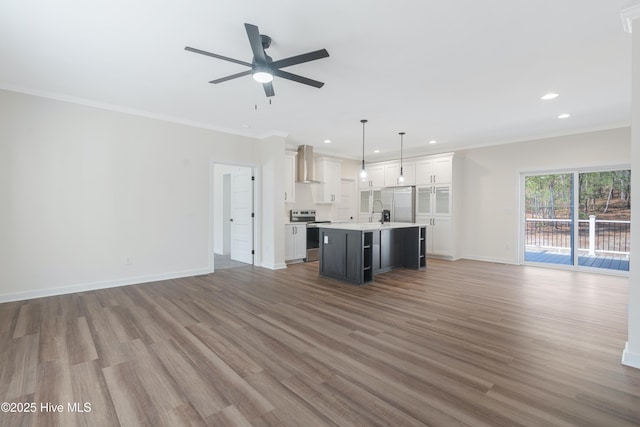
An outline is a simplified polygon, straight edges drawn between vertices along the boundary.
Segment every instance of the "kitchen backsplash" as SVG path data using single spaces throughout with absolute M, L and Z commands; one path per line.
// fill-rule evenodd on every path
M 317 220 L 335 220 L 337 217 L 337 205 L 331 204 L 317 204 L 313 202 L 311 190 L 311 184 L 295 183 L 296 199 L 296 203 L 289 203 L 285 204 L 285 210 L 284 214 L 287 222 L 289 221 L 289 216 L 290 210 L 316 209 L 316 216 Z

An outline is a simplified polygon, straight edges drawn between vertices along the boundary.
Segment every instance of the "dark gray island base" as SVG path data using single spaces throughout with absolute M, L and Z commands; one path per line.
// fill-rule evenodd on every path
M 388 223 L 384 224 L 329 224 L 320 226 L 320 254 L 319 271 L 321 275 L 357 284 L 364 284 L 372 281 L 376 274 L 386 272 L 399 267 L 418 269 L 426 267 L 426 226 L 421 224 Z

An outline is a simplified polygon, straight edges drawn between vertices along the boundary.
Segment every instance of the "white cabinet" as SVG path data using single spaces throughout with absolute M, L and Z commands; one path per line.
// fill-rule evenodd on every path
M 373 188 L 379 188 L 384 187 L 384 166 L 372 166 L 369 168 L 369 172 L 370 186 Z
M 376 204 L 377 212 L 373 215 L 373 202 L 376 200 L 381 200 L 381 189 L 360 189 L 359 194 L 359 222 L 370 222 L 380 220 L 380 212 L 382 209 L 381 203 Z
M 442 185 L 422 186 L 416 186 L 416 215 L 443 216 L 451 216 L 451 184 L 440 184 Z
M 426 250 L 428 255 L 434 255 L 446 257 L 451 257 L 453 253 L 453 244 L 451 224 L 451 217 L 444 216 L 436 217 L 425 215 L 416 215 L 416 223 L 427 224 Z
M 452 174 L 453 154 L 446 154 L 444 155 L 430 156 L 426 158 L 416 161 L 415 168 L 415 185 L 422 185 L 442 183 L 448 183 L 452 182 Z
M 441 185 L 419 186 L 416 187 L 416 222 L 426 224 L 427 226 L 427 242 L 426 247 L 428 255 L 453 256 L 453 240 L 451 224 L 451 184 L 439 184 Z
M 360 188 L 381 188 L 385 186 L 385 172 L 384 165 L 368 164 L 370 165 L 366 166 L 367 176 L 364 181 L 360 178 L 359 183 Z
M 340 202 L 341 196 L 341 162 L 338 160 L 326 158 L 318 158 L 315 164 L 316 178 L 321 183 L 317 184 L 312 184 L 312 195 L 315 203 L 336 203 Z
M 306 224 L 285 224 L 285 261 L 300 260 L 306 258 Z
M 400 162 L 396 162 L 388 164 L 384 165 L 385 179 L 385 187 L 400 186 L 408 186 L 415 185 L 415 162 L 403 162 L 402 169 L 403 170 L 404 182 L 400 183 L 397 181 L 400 174 Z
M 449 153 L 413 158 L 402 162 L 405 179 L 404 185 L 416 185 L 415 215 L 417 223 L 427 224 L 427 254 L 455 259 L 458 255 L 456 244 L 456 210 L 460 207 L 460 202 L 454 195 L 454 189 L 460 181 L 462 172 L 457 165 L 462 160 L 458 154 Z M 360 182 L 358 222 L 375 222 L 380 220 L 380 213 L 372 214 L 374 200 L 381 198 L 380 188 L 398 186 L 397 179 L 400 172 L 400 161 L 393 161 L 369 164 L 367 168 L 368 176 L 366 182 Z M 376 203 L 376 211 L 382 209 Z
M 291 203 L 295 202 L 295 192 L 296 170 L 296 159 L 297 153 L 286 151 L 285 154 L 285 184 L 284 199 L 285 203 Z

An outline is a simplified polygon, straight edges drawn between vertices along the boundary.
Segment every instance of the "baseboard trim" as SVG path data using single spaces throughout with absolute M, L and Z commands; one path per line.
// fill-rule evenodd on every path
M 113 280 L 103 281 L 72 285 L 63 287 L 16 293 L 0 295 L 0 303 L 26 300 L 59 295 L 124 286 L 174 279 L 209 274 L 210 270 L 207 268 L 199 269 L 189 270 L 152 275 L 131 277 Z
M 468 255 L 465 255 L 460 258 L 462 259 L 466 259 L 470 260 L 487 262 L 505 264 L 514 265 L 518 265 L 518 263 L 511 259 L 507 259 L 488 257 Z
M 626 366 L 632 367 L 640 370 L 640 354 L 635 354 L 630 352 L 628 348 L 629 344 L 626 341 L 624 350 L 622 356 L 622 364 Z
M 286 269 L 287 267 L 286 263 L 280 263 L 276 264 L 263 264 L 262 267 L 265 268 L 272 270 Z

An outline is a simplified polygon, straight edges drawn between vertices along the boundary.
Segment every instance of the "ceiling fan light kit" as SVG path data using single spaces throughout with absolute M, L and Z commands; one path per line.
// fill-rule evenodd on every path
M 252 76 L 254 80 L 260 83 L 268 83 L 272 81 L 273 81 L 273 75 L 271 74 L 267 71 L 255 71 Z
M 261 35 L 257 26 L 251 24 L 245 23 L 245 27 L 252 51 L 253 55 L 253 59 L 251 63 L 205 51 L 187 46 L 185 50 L 250 67 L 250 70 L 245 71 L 210 81 L 209 83 L 216 84 L 248 75 L 252 75 L 253 79 L 263 84 L 264 91 L 267 97 L 275 96 L 272 81 L 275 76 L 303 84 L 319 88 L 323 87 L 324 83 L 281 70 L 283 68 L 327 57 L 330 56 L 326 49 L 322 49 L 291 57 L 275 61 L 264 52 L 271 45 L 271 38 L 265 35 Z

